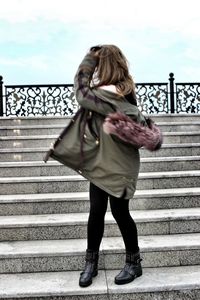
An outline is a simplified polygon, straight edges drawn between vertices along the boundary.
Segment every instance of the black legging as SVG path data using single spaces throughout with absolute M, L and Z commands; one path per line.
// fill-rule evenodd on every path
M 126 250 L 135 253 L 139 251 L 138 244 L 138 238 L 137 229 L 136 225 L 129 212 L 129 200 L 122 198 L 124 197 L 118 198 L 112 196 L 107 193 L 90 182 L 90 212 L 88 222 L 87 235 L 88 249 L 98 252 L 104 231 L 104 219 L 107 208 L 108 198 L 110 199 L 110 205 L 112 214 L 116 221 L 118 225 L 122 235 L 124 242 Z

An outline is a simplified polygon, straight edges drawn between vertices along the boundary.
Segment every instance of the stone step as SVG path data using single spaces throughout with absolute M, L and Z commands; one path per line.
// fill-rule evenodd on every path
M 66 126 L 69 124 L 70 119 L 67 119 L 65 123 L 66 124 L 52 124 L 52 121 L 48 124 L 44 125 L 24 125 L 4 126 L 6 125 L 2 126 L 1 125 L 0 136 L 22 136 L 43 135 L 58 135 L 64 128 Z M 200 121 L 188 121 L 186 122 L 161 122 L 157 123 L 160 127 L 163 132 L 186 132 L 199 131 L 200 129 Z
M 190 114 L 188 113 L 180 113 L 176 114 L 176 113 L 174 114 L 151 114 L 147 116 L 149 116 L 156 122 L 167 122 L 169 125 L 172 122 L 188 122 L 192 123 L 194 122 L 198 122 L 200 121 L 200 117 L 199 113 Z
M 141 157 L 141 161 L 140 172 L 151 172 L 174 171 L 195 170 L 199 170 L 200 168 L 200 156 L 176 156 L 172 157 L 145 157 L 147 158 Z
M 0 273 L 15 273 L 38 272 L 63 271 L 74 271 L 83 269 L 84 264 L 86 244 L 87 246 L 86 239 L 69 239 L 67 240 L 49 240 L 2 242 L 0 244 Z M 200 264 L 200 233 L 193 234 L 165 235 L 139 236 L 139 241 L 141 256 L 143 260 L 142 264 L 144 268 L 149 267 L 154 267 L 194 265 Z M 123 265 L 125 253 L 123 241 L 121 237 L 104 237 L 101 246 L 99 262 L 99 269 L 118 269 Z
M 193 143 L 169 144 L 163 144 L 161 149 L 158 151 L 151 152 L 142 148 L 140 151 L 141 157 L 166 157 L 183 156 L 198 156 L 200 152 L 200 143 L 195 143 L 191 142 Z
M 151 152 L 142 148 L 140 149 L 140 153 L 141 157 L 163 157 L 186 156 L 199 156 L 200 154 L 200 143 L 186 143 L 188 144 L 182 143 L 184 144 L 163 144 L 161 149 L 159 151 Z M 0 147 L 0 161 L 6 162 L 11 161 L 42 161 L 45 155 L 49 148 L 47 147 L 41 147 L 37 148 L 33 147 L 33 148 L 7 148 L 1 149 Z
M 34 135 L 30 136 L 26 135 L 28 136 L 0 136 L 0 148 L 10 148 L 14 147 L 16 150 L 16 148 L 39 147 L 50 147 L 51 144 L 55 141 L 58 136 L 59 135 Z M 177 143 L 175 144 L 184 143 L 199 143 L 200 141 L 200 131 L 194 131 L 190 132 L 163 132 L 164 139 L 164 143 L 167 144 L 171 144 Z
M 177 267 L 144 268 L 142 276 L 138 278 L 132 283 L 121 286 L 114 284 L 114 277 L 118 274 L 119 270 L 99 271 L 98 276 L 93 279 L 93 284 L 89 287 L 84 289 L 78 286 L 80 271 L 56 272 L 51 272 L 12 274 L 4 274 L 0 275 L 0 299 L 25 300 L 73 300 L 128 300 L 153 300 L 157 299 L 168 300 L 179 300 L 200 299 L 200 270 L 199 266 L 181 266 Z
M 84 192 L 88 191 L 89 186 L 89 182 L 84 178 L 80 175 L 69 175 L 67 176 L 50 176 L 28 177 L 6 177 L 0 178 L 0 194 L 5 195 L 13 194 L 42 193 L 50 193 L 59 192 L 63 193 L 68 192 Z M 158 172 L 154 172 L 140 173 L 138 178 L 137 189 L 141 190 L 150 189 L 180 188 L 186 187 L 200 187 L 200 170 L 189 170 L 187 171 L 180 171 Z
M 48 135 L 59 135 L 64 128 L 65 126 L 58 124 L 50 125 L 51 123 L 48 125 L 38 125 L 14 126 L 3 126 L 1 127 L 0 136 L 21 136 Z M 70 122 L 69 121 L 68 119 L 65 125 L 66 125 Z
M 159 126 L 163 132 L 176 132 L 174 131 L 183 132 L 188 132 L 196 131 L 200 130 L 200 116 L 198 121 L 188 121 L 180 122 L 182 121 L 176 122 L 171 121 L 169 122 L 165 122 L 161 121 L 155 123 L 158 125 L 160 125 Z
M 0 215 L 24 215 L 47 214 L 52 214 L 84 212 L 89 212 L 89 192 L 74 192 L 72 193 L 68 193 L 22 194 L 4 195 L 0 195 Z M 200 207 L 200 188 L 191 187 L 193 188 L 164 189 L 142 190 L 136 190 L 133 201 L 132 199 L 129 205 L 130 209 L 135 210 L 167 209 L 174 208 L 185 208 Z
M 27 161 L 23 162 L 0 162 L 0 177 L 15 177 L 20 176 L 24 177 L 29 176 L 56 176 L 75 175 L 76 173 L 75 171 L 63 165 L 56 161 L 50 161 L 46 164 L 42 161 Z M 155 171 L 153 172 L 171 171 L 182 170 L 180 171 L 189 170 L 199 170 L 200 156 L 187 156 L 182 157 L 167 157 L 145 158 L 141 158 L 141 163 L 140 172 L 148 172 Z
M 40 126 L 45 125 L 45 126 L 51 124 L 59 124 L 63 126 L 65 126 L 65 124 L 72 118 L 69 116 L 56 116 L 44 117 L 38 116 L 36 117 L 0 117 L 0 126 L 32 126 L 36 125 Z
M 48 125 L 53 123 L 54 124 L 60 124 L 65 125 L 67 121 L 72 118 L 69 116 L 56 116 L 44 117 L 38 116 L 36 117 L 0 117 L 0 126 L 14 126 L 35 125 Z M 198 122 L 200 121 L 199 114 L 183 114 L 179 113 L 181 114 L 151 114 L 147 116 L 149 116 L 156 122 L 166 122 L 170 124 L 172 122 Z
M 44 157 L 46 152 L 48 151 L 48 147 L 43 148 L 45 147 L 36 148 L 32 147 L 34 148 L 16 148 L 18 149 L 12 148 L 8 148 L 0 149 L 0 161 L 2 162 L 11 161 L 15 162 L 22 161 L 42 161 Z
M 199 143 L 200 141 L 200 131 L 194 131 L 190 132 L 163 132 L 164 142 L 169 144 L 172 143 Z
M 86 237 L 87 227 L 88 213 L 75 213 L 69 214 L 32 215 L 12 216 L 0 216 L 0 241 L 27 240 L 38 240 L 61 239 L 73 239 L 84 238 Z M 131 214 L 137 224 L 138 231 L 139 235 L 162 235 L 197 232 L 200 232 L 200 208 L 177 209 L 145 210 L 131 211 Z M 106 224 L 105 229 L 105 236 L 111 236 L 109 237 L 120 236 L 119 230 L 112 216 L 111 212 L 107 212 L 105 220 Z

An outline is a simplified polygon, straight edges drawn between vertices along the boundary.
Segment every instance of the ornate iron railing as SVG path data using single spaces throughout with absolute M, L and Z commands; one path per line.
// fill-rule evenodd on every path
M 78 110 L 78 104 L 75 98 L 72 84 L 65 84 L 61 85 L 57 84 L 53 85 L 7 85 L 3 86 L 3 77 L 0 75 L 0 116 L 71 116 Z M 200 83 L 178 83 L 174 84 L 174 74 L 170 73 L 169 82 L 159 83 L 136 83 L 136 92 L 138 104 L 141 111 L 150 114 L 185 113 L 200 113 Z
M 167 113 L 169 112 L 169 108 L 168 87 L 168 83 L 140 83 L 136 85 L 136 93 L 138 106 L 142 112 L 144 112 L 148 114 L 159 113 Z
M 176 83 L 176 112 L 179 113 L 181 112 L 186 113 L 199 113 L 200 111 L 200 83 Z
M 73 89 L 73 85 L 49 85 L 51 86 L 43 85 L 40 86 L 36 85 L 34 86 L 5 86 L 6 97 L 6 101 L 5 105 L 6 109 L 6 115 L 13 116 L 47 116 L 52 115 L 56 116 L 69 115 L 67 116 L 73 115 L 78 108 L 78 104 L 75 99 Z

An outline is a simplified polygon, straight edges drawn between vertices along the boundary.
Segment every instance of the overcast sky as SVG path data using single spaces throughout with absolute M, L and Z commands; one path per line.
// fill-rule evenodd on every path
M 121 48 L 129 62 L 132 75 L 136 82 L 167 82 L 170 71 L 175 73 L 176 82 L 200 82 L 200 0 L 194 0 L 119 0 L 105 0 L 98 1 L 88 0 L 0 0 L 0 73 L 4 78 L 4 84 L 37 84 L 60 83 L 73 83 L 74 74 L 81 60 L 89 48 L 96 44 L 115 44 Z

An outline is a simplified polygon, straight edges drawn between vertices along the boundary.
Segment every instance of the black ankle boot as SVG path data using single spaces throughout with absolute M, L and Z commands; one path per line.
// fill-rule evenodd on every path
M 126 263 L 124 267 L 121 271 L 115 278 L 115 283 L 119 285 L 122 284 L 130 283 L 131 282 L 136 278 L 142 275 L 142 270 L 141 263 L 142 259 L 140 257 L 140 253 L 138 252 L 136 253 L 126 252 Z
M 98 258 L 99 256 L 97 251 L 93 251 L 88 249 L 86 250 L 86 254 L 85 261 L 86 261 L 84 270 L 83 271 L 80 275 L 79 284 L 81 287 L 85 287 L 89 286 L 92 282 L 92 278 L 96 276 L 98 273 Z

